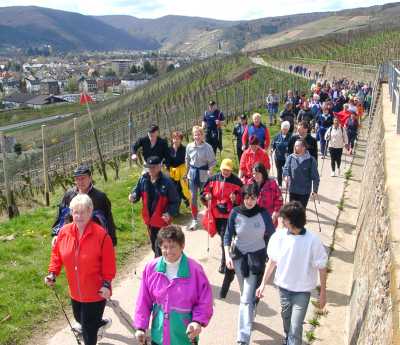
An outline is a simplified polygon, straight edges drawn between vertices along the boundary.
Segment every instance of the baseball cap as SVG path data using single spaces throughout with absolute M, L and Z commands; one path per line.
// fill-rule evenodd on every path
M 216 104 L 216 102 L 212 100 L 211 99 L 208 103 L 208 105 L 212 106 Z
M 148 132 L 149 133 L 153 133 L 157 131 L 159 131 L 159 126 L 155 124 L 153 124 L 149 127 Z
M 160 165 L 161 164 L 161 160 L 160 157 L 156 156 L 151 156 L 149 157 L 148 157 L 144 166 L 147 168 L 151 167 L 152 166 Z
M 91 176 L 91 171 L 89 167 L 90 166 L 85 165 L 81 165 L 75 169 L 73 175 L 74 177 L 86 175 Z
M 232 171 L 233 169 L 233 163 L 231 159 L 225 158 L 227 159 L 223 159 L 220 166 L 220 170 L 228 170 Z
M 247 115 L 245 114 L 241 114 L 240 117 L 240 119 L 244 120 L 247 119 Z

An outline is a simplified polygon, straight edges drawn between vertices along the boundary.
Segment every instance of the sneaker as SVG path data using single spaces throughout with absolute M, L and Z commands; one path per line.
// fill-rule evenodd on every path
M 332 171 L 331 173 L 331 177 L 335 177 L 336 175 L 335 176 L 335 171 Z
M 338 168 L 337 171 L 337 176 L 341 176 L 340 175 L 341 171 L 340 173 L 340 168 Z
M 226 266 L 226 264 L 223 264 L 221 263 L 218 269 L 218 272 L 222 274 L 225 274 Z
M 239 341 L 238 340 L 237 345 L 248 345 L 246 342 Z
M 189 230 L 192 231 L 196 230 L 198 226 L 198 220 L 194 219 L 193 219 L 189 227 Z
M 99 341 L 104 335 L 107 329 L 110 328 L 112 323 L 112 319 L 110 318 L 103 318 L 102 321 L 102 325 L 99 327 L 97 337 Z
M 82 332 L 82 327 L 80 323 L 76 323 L 72 326 L 72 330 L 75 335 L 81 340 L 83 339 Z

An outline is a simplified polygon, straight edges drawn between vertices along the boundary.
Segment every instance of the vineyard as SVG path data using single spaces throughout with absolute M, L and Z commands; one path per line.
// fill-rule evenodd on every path
M 178 129 L 188 134 L 193 124 L 199 124 L 207 103 L 211 99 L 215 99 L 227 117 L 232 118 L 236 115 L 262 106 L 269 88 L 275 88 L 282 95 L 290 88 L 304 90 L 308 87 L 308 82 L 302 78 L 265 67 L 252 64 L 248 58 L 242 55 L 230 56 L 232 57 L 210 59 L 171 73 L 158 80 L 154 80 L 141 88 L 117 99 L 92 108 L 95 131 L 98 137 L 99 149 L 106 165 L 114 170 L 114 178 L 118 179 L 121 162 L 128 158 L 131 144 L 140 136 L 144 135 L 150 123 L 159 123 L 162 136 L 168 137 L 172 130 Z M 86 162 L 100 172 L 102 167 L 99 161 L 99 155 L 88 115 L 77 118 L 75 123 L 71 120 L 44 128 L 42 137 L 41 130 L 31 128 L 12 133 L 23 148 L 22 153 L 7 154 L 5 163 L 8 180 L 16 204 L 23 201 L 39 199 L 45 192 L 45 180 L 48 180 L 49 191 L 53 192 L 57 187 L 67 188 L 71 183 L 70 172 L 77 162 Z M 4 178 L 4 171 L 0 170 L 0 212 L 4 212 L 7 208 Z M 0 159 L 0 168 L 4 164 Z
M 367 30 L 344 33 L 339 33 L 322 37 L 304 40 L 295 43 L 267 49 L 262 52 L 266 59 L 285 60 L 295 57 L 328 60 L 334 60 L 342 62 L 369 65 L 377 65 L 389 60 L 398 60 L 400 57 L 400 29 L 395 29 L 372 32 Z

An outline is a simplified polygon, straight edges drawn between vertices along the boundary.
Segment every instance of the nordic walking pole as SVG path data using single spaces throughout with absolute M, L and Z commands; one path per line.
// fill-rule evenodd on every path
M 327 147 L 328 149 L 329 144 L 329 140 L 327 140 L 325 144 L 326 145 L 324 149 L 323 156 L 324 157 L 323 160 L 322 164 L 321 169 L 320 177 L 322 177 L 323 173 L 323 169 L 324 163 L 326 159 Z
M 313 192 L 313 201 L 315 209 L 316 214 L 319 227 L 319 232 L 321 232 L 321 226 L 318 212 L 315 199 L 315 195 Z
M 135 256 L 136 252 L 135 239 L 134 233 L 135 229 L 134 212 L 133 205 L 131 202 L 131 225 L 132 229 L 133 249 L 133 258 L 135 262 L 134 267 L 134 273 L 135 277 L 137 275 L 136 264 L 137 264 L 136 261 Z
M 52 288 L 53 292 L 54 292 L 55 296 L 59 303 L 61 307 L 62 311 L 64 315 L 75 338 L 78 345 L 82 345 L 82 344 L 77 335 L 75 330 L 74 330 L 70 321 L 66 313 L 63 305 L 61 300 L 58 295 L 55 288 Z
M 210 221 L 211 203 L 211 198 L 208 202 L 207 219 L 208 226 L 207 233 L 207 252 L 208 256 L 210 252 L 210 234 L 209 229 L 210 225 Z

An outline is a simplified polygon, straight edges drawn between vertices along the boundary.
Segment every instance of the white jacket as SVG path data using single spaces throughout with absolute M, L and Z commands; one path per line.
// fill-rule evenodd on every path
M 346 132 L 344 128 L 339 125 L 336 129 L 333 125 L 326 131 L 325 136 L 325 140 L 329 141 L 329 146 L 327 147 L 334 148 L 342 148 L 346 145 L 348 144 L 348 137 Z

